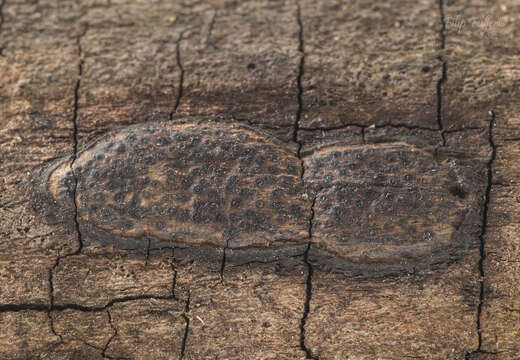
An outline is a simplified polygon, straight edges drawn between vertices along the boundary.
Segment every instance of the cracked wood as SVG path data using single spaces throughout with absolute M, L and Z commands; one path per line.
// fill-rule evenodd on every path
M 0 249 L 0 321 L 7 332 L 0 345 L 1 358 L 175 358 L 347 358 L 516 359 L 520 353 L 518 337 L 518 202 L 518 119 L 517 92 L 518 9 L 512 0 L 490 5 L 471 0 L 463 4 L 451 1 L 333 2 L 212 1 L 208 3 L 143 1 L 52 2 L 47 0 L 25 3 L 2 0 L 0 7 L 0 125 L 0 187 Z M 42 163 L 74 154 L 97 135 L 150 121 L 175 121 L 187 115 L 215 116 L 260 128 L 287 144 L 293 141 L 294 157 L 305 157 L 332 145 L 355 147 L 387 146 L 391 143 L 406 143 L 408 147 L 439 149 L 438 155 L 463 159 L 482 171 L 474 178 L 485 186 L 467 193 L 476 194 L 483 189 L 479 230 L 456 261 L 411 272 L 406 277 L 356 278 L 335 274 L 313 264 L 307 238 L 302 245 L 286 247 L 282 256 L 242 248 L 211 251 L 146 242 L 145 249 L 125 250 L 78 239 L 73 206 L 66 223 L 46 224 L 31 212 L 26 193 L 28 171 Z M 503 20 L 495 28 L 476 26 L 481 15 Z M 462 29 L 455 26 L 457 17 L 466 21 Z M 312 235 L 320 227 L 305 229 Z

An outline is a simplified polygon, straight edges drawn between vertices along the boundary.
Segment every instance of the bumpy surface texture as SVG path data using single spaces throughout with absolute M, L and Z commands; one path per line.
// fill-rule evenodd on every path
M 0 0 L 0 279 L 0 359 L 310 359 L 383 359 L 518 360 L 520 356 L 520 135 L 520 73 L 520 6 L 517 1 L 379 0 L 248 0 L 172 1 L 150 0 Z M 93 204 L 113 204 L 114 191 L 75 188 L 74 178 L 60 186 L 56 180 L 66 176 L 72 158 L 80 165 L 88 147 L 105 141 L 99 137 L 142 124 L 163 121 L 178 123 L 188 115 L 245 124 L 279 139 L 299 165 L 335 145 L 348 150 L 338 163 L 350 162 L 355 148 L 379 146 L 378 160 L 397 142 L 403 151 L 422 150 L 429 166 L 448 176 L 437 187 L 430 177 L 424 186 L 413 184 L 433 202 L 431 213 L 422 208 L 416 211 L 432 219 L 447 219 L 443 206 L 468 207 L 459 231 L 453 233 L 461 214 L 448 218 L 443 238 L 449 245 L 418 263 L 409 258 L 406 264 L 367 263 L 380 239 L 370 237 L 369 228 L 395 235 L 409 230 L 410 236 L 396 236 L 377 261 L 399 258 L 407 245 L 418 252 L 423 228 L 400 225 L 382 211 L 370 222 L 371 207 L 356 207 L 357 193 L 346 193 L 345 212 L 355 211 L 356 227 L 347 227 L 318 196 L 343 197 L 335 183 L 365 181 L 380 195 L 370 176 L 328 180 L 305 165 L 303 181 L 321 184 L 308 191 L 311 208 L 307 230 L 312 236 L 295 245 L 286 239 L 268 247 L 223 248 L 222 228 L 215 229 L 215 247 L 156 241 L 144 231 L 161 235 L 146 211 L 139 220 L 114 211 L 114 223 L 102 225 L 82 204 L 81 193 L 106 195 L 107 200 L 84 199 Z M 39 184 L 48 185 L 50 172 L 56 175 L 53 183 L 79 196 L 53 196 Z M 335 223 L 339 232 L 360 231 L 342 246 L 341 238 L 324 225 Z M 420 173 L 400 163 L 382 161 L 382 171 L 390 173 L 389 165 L 404 166 L 400 176 Z M 355 240 L 365 245 L 363 262 L 352 263 Z M 131 220 L 133 227 L 122 232 L 115 220 Z M 424 230 L 436 232 L 437 223 L 423 220 Z M 405 188 L 385 186 L 396 199 Z M 52 162 L 47 174 L 37 173 L 37 167 Z M 166 189 L 147 186 L 146 191 L 155 194 Z M 102 160 L 91 167 L 110 168 Z M 185 196 L 196 197 L 193 184 Z M 128 235 L 139 228 L 142 238 Z
M 460 161 L 435 154 L 401 142 L 381 144 L 345 146 L 332 146 L 315 152 L 304 159 L 306 167 L 305 180 L 313 187 L 315 200 L 312 238 L 317 247 L 355 264 L 360 268 L 370 264 L 396 268 L 402 265 L 438 262 L 447 255 L 453 252 L 452 248 L 469 245 L 475 230 L 479 225 L 480 194 L 478 185 L 470 177 L 476 173 Z
M 208 245 L 223 248 L 244 248 L 252 246 L 262 249 L 312 241 L 311 262 L 332 264 L 329 270 L 348 270 L 349 275 L 370 274 L 385 275 L 390 270 L 410 270 L 421 265 L 446 262 L 457 257 L 456 250 L 470 245 L 479 229 L 481 186 L 471 178 L 478 178 L 474 168 L 453 157 L 431 152 L 403 142 L 345 146 L 339 145 L 325 146 L 303 157 L 304 177 L 301 163 L 290 147 L 269 136 L 239 124 L 218 123 L 203 119 L 183 118 L 184 123 L 153 123 L 133 126 L 108 134 L 85 145 L 76 158 L 66 158 L 50 164 L 36 180 L 43 195 L 34 197 L 50 199 L 52 203 L 39 206 L 58 214 L 77 212 L 77 222 L 94 241 L 114 241 L 123 248 L 146 247 L 150 238 L 171 244 Z M 251 259 L 258 253 L 251 250 Z
M 225 124 L 192 122 L 183 124 L 160 123 L 136 126 L 103 137 L 86 146 L 71 166 L 71 158 L 58 165 L 52 164 L 44 174 L 48 176 L 46 189 L 61 208 L 56 211 L 67 211 L 67 205 L 74 205 L 73 195 L 78 208 L 78 221 L 122 237 L 144 238 L 143 244 L 148 238 L 199 245 L 204 244 L 222 247 L 238 247 L 279 245 L 285 241 L 299 241 L 307 239 L 310 208 L 300 175 L 301 167 L 298 159 L 276 141 L 242 126 Z

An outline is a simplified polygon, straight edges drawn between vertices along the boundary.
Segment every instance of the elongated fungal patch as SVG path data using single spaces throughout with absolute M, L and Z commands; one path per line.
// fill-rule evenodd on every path
M 405 267 L 414 267 L 421 263 L 438 263 L 453 255 L 453 248 L 468 246 L 475 241 L 480 222 L 480 202 L 478 198 L 479 190 L 472 168 L 457 160 L 438 157 L 431 153 L 405 143 L 387 143 L 373 145 L 335 146 L 322 149 L 305 158 L 305 180 L 313 188 L 315 199 L 312 233 L 313 250 L 310 254 L 311 261 L 317 261 L 321 257 L 328 257 L 333 267 L 360 270 L 372 268 L 383 269 L 401 269 Z
M 84 237 L 128 248 L 145 247 L 148 241 L 169 242 L 182 247 L 209 245 L 215 248 L 230 248 L 228 260 L 243 263 L 253 259 L 269 261 L 290 253 L 303 253 L 308 242 L 312 244 L 308 259 L 313 264 L 352 275 L 383 275 L 451 263 L 466 249 L 474 247 L 480 230 L 482 202 L 485 176 L 478 172 L 482 165 L 444 147 L 441 155 L 403 142 L 359 145 L 325 145 L 303 157 L 304 171 L 294 145 L 282 143 L 258 131 L 243 125 L 192 121 L 184 124 L 157 123 L 132 126 L 96 139 L 82 148 L 74 160 L 70 157 L 53 162 L 38 175 L 35 198 L 40 212 L 57 215 L 59 221 L 77 222 Z
M 72 213 L 77 204 L 77 220 L 86 232 L 101 230 L 105 233 L 132 241 L 150 238 L 189 244 L 231 248 L 277 246 L 290 242 L 295 243 L 307 241 L 310 206 L 301 178 L 301 163 L 294 153 L 275 140 L 244 126 L 218 123 L 191 123 L 182 124 L 160 123 L 133 126 L 107 135 L 82 149 L 71 166 L 72 158 L 62 159 L 45 170 L 45 191 L 53 206 Z M 75 205 L 71 198 L 75 192 L 76 198 Z

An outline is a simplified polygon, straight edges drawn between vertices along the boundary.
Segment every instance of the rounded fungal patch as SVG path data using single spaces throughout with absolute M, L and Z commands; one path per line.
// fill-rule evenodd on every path
M 150 238 L 180 242 L 188 244 L 238 248 L 252 246 L 281 245 L 287 242 L 307 242 L 310 205 L 301 178 L 300 160 L 293 153 L 271 138 L 244 126 L 218 123 L 193 123 L 183 124 L 159 123 L 134 126 L 107 135 L 82 149 L 71 167 L 71 158 L 65 159 L 49 167 L 46 190 L 54 203 L 64 211 L 74 205 L 72 200 L 74 177 L 78 180 L 75 192 L 79 223 L 87 228 L 99 229 L 122 238 Z
M 425 261 L 439 261 L 439 251 L 463 242 L 470 225 L 478 226 L 478 205 L 476 188 L 471 195 L 464 188 L 466 179 L 462 173 L 463 167 L 452 160 L 436 158 L 433 154 L 405 143 L 389 143 L 376 145 L 336 146 L 322 149 L 305 158 L 305 180 L 314 189 L 315 197 L 312 242 L 317 253 L 326 252 L 360 268 L 364 266 L 399 266 L 405 264 L 415 264 Z

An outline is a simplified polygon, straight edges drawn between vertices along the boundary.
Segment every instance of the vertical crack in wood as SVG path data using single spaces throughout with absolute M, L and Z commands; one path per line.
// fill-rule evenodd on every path
M 305 56 L 303 34 L 303 25 L 301 15 L 301 8 L 299 2 L 297 2 L 297 21 L 299 29 L 298 38 L 298 50 L 300 54 L 300 58 L 297 79 L 297 99 L 298 105 L 297 112 L 295 118 L 293 134 L 293 141 L 297 143 L 298 145 L 297 155 L 301 162 L 302 173 L 301 176 L 303 178 L 305 168 L 304 167 L 303 161 L 301 156 L 302 142 L 298 140 L 298 134 L 300 123 L 301 116 L 303 109 L 303 92 L 302 79 L 304 70 L 305 60 Z
M 51 313 L 53 311 L 55 299 L 54 292 L 54 272 L 63 258 L 80 254 L 83 248 L 83 239 L 79 224 L 78 214 L 77 191 L 78 180 L 74 170 L 74 165 L 78 155 L 78 123 L 77 125 L 78 115 L 79 92 L 83 70 L 84 63 L 83 52 L 81 45 L 81 40 L 88 30 L 88 26 L 85 26 L 82 32 L 76 36 L 76 41 L 78 60 L 78 73 L 74 90 L 74 96 L 72 122 L 73 126 L 73 152 L 70 165 L 70 170 L 72 175 L 73 181 L 72 195 L 74 206 L 73 218 L 77 237 L 78 247 L 72 252 L 65 255 L 58 255 L 54 264 L 49 271 L 49 300 L 48 315 L 52 332 L 59 337 L 62 342 L 62 337 L 55 332 L 53 319 Z
M 112 318 L 109 310 L 106 310 L 107 314 L 108 322 L 113 332 L 112 334 L 105 344 L 102 350 L 102 354 L 103 359 L 111 359 L 113 358 L 107 355 L 106 354 L 108 348 L 113 340 L 117 335 L 118 334 L 117 329 L 114 325 L 112 321 Z
M 148 265 L 150 254 L 151 241 L 150 237 L 147 241 L 147 243 L 145 251 L 145 259 L 144 266 L 147 267 Z
M 171 291 L 171 295 L 173 299 L 177 299 L 176 295 L 175 295 L 177 276 L 177 271 L 175 267 L 174 260 L 175 262 L 174 255 L 174 250 L 172 247 L 172 259 L 170 263 L 171 269 L 173 274 L 172 277 Z
M 298 0 L 296 3 L 296 18 L 299 30 L 298 35 L 298 50 L 300 54 L 300 58 L 297 79 L 297 96 L 298 106 L 294 124 L 293 139 L 298 145 L 297 155 L 300 160 L 301 166 L 301 178 L 303 182 L 305 167 L 301 153 L 303 144 L 298 138 L 298 132 L 300 128 L 300 121 L 303 109 L 303 89 L 302 80 L 304 72 L 305 62 L 304 31 L 300 4 Z M 303 261 L 307 269 L 306 288 L 303 314 L 300 323 L 300 347 L 305 353 L 307 359 L 317 359 L 312 354 L 311 350 L 306 345 L 306 338 L 305 327 L 310 309 L 310 304 L 312 293 L 312 282 L 313 270 L 312 266 L 308 260 L 308 255 L 311 247 L 312 229 L 314 214 L 314 207 L 315 199 L 314 197 L 311 208 L 311 215 L 309 219 L 308 234 L 309 241 L 303 257 Z
M 81 85 L 81 81 L 83 73 L 84 62 L 83 55 L 83 51 L 81 45 L 81 39 L 86 33 L 89 27 L 85 26 L 85 28 L 81 34 L 76 37 L 76 43 L 78 51 L 79 62 L 78 63 L 78 74 L 74 91 L 74 106 L 72 122 L 73 124 L 73 153 L 70 168 L 74 182 L 72 194 L 74 205 L 74 221 L 76 229 L 78 244 L 78 248 L 68 256 L 81 253 L 83 246 L 83 239 L 79 224 L 78 213 L 77 193 L 78 179 L 74 171 L 74 165 L 78 156 L 78 145 L 79 141 L 78 136 L 78 122 L 77 124 L 78 116 L 79 90 Z
M 491 154 L 487 164 L 487 184 L 485 192 L 483 209 L 481 231 L 479 235 L 480 244 L 479 249 L 479 253 L 480 255 L 478 265 L 480 287 L 479 290 L 479 302 L 477 308 L 477 317 L 476 324 L 478 340 L 477 350 L 466 353 L 465 359 L 470 359 L 472 354 L 476 353 L 489 354 L 495 354 L 497 353 L 482 350 L 482 332 L 481 321 L 482 309 L 485 293 L 485 282 L 484 284 L 485 275 L 484 262 L 486 258 L 485 239 L 487 232 L 489 207 L 490 201 L 493 178 L 493 164 L 496 159 L 497 150 L 496 145 L 494 142 L 493 131 L 496 119 L 496 115 L 494 111 L 490 111 L 490 120 L 488 130 L 488 141 L 491 148 Z
M 177 272 L 175 264 L 175 246 L 173 242 L 176 236 L 172 236 L 170 239 L 170 245 L 163 249 L 170 249 L 171 252 L 170 257 L 170 265 L 172 273 L 171 294 L 172 299 L 177 299 L 176 295 L 175 295 L 177 279 Z
M 219 274 L 221 283 L 223 283 L 224 279 L 224 274 L 226 262 L 226 251 L 228 248 L 228 241 L 226 241 L 226 244 L 223 250 L 223 254 L 221 260 L 221 264 Z
M 311 264 L 308 259 L 309 253 L 311 246 L 310 240 L 304 254 L 304 262 L 307 268 L 306 291 L 304 306 L 304 310 L 300 325 L 300 345 L 302 349 L 305 353 L 307 359 L 318 359 L 318 357 L 312 354 L 311 350 L 306 346 L 306 330 L 305 328 L 310 311 L 310 304 L 312 296 L 312 286 L 313 268 Z M 314 210 L 317 195 L 315 195 L 312 202 L 311 209 L 311 218 L 309 222 L 309 239 L 313 238 L 312 237 L 312 229 L 315 211 Z
M 442 140 L 442 145 L 445 146 L 446 142 L 444 131 L 443 119 L 442 110 L 442 94 L 443 86 L 447 79 L 447 63 L 443 55 L 445 48 L 445 34 L 446 26 L 444 10 L 444 0 L 439 0 L 439 8 L 441 27 L 439 36 L 440 38 L 440 53 L 437 59 L 441 62 L 442 71 L 441 76 L 437 83 L 437 117 L 438 129 L 440 133 Z
M 53 267 L 49 269 L 49 305 L 47 310 L 47 314 L 49 321 L 51 331 L 55 336 L 59 336 L 60 337 L 60 341 L 61 343 L 62 339 L 57 333 L 54 326 L 54 322 L 52 317 L 52 313 L 54 306 L 54 285 L 53 274 L 56 267 L 58 266 L 60 257 L 58 256 Z
M 487 185 L 485 193 L 481 232 L 479 236 L 480 242 L 480 257 L 478 265 L 480 281 L 479 302 L 477 310 L 477 324 L 478 346 L 476 352 L 481 352 L 482 342 L 482 335 L 481 320 L 482 308 L 484 300 L 485 285 L 484 281 L 485 277 L 484 262 L 486 258 L 485 239 L 487 232 L 489 208 L 493 177 L 493 164 L 496 158 L 496 146 L 494 142 L 493 133 L 496 117 L 495 112 L 491 110 L 490 114 L 491 118 L 489 123 L 488 136 L 489 145 L 491 146 L 491 155 L 487 163 Z
M 74 98 L 72 122 L 73 126 L 73 152 L 70 167 L 74 183 L 73 182 L 72 196 L 74 204 L 74 212 L 73 217 L 77 236 L 78 246 L 74 252 L 64 255 L 65 256 L 58 255 L 56 259 L 55 263 L 49 271 L 49 302 L 48 315 L 52 332 L 59 337 L 62 342 L 62 336 L 56 333 L 53 320 L 51 313 L 54 307 L 54 271 L 58 266 L 62 258 L 79 254 L 83 247 L 83 242 L 78 219 L 78 207 L 76 198 L 78 181 L 73 169 L 74 164 L 77 158 L 78 146 L 78 130 L 77 121 L 78 111 L 79 91 L 83 69 L 84 62 L 83 57 L 83 53 L 81 45 L 81 39 L 89 28 L 85 27 L 84 31 L 76 37 L 76 44 L 78 51 L 78 74 L 74 90 Z
M 180 34 L 178 39 L 176 43 L 176 61 L 177 65 L 180 70 L 179 82 L 178 87 L 178 92 L 176 100 L 172 111 L 169 116 L 169 121 L 173 120 L 173 117 L 177 110 L 180 104 L 183 93 L 184 81 L 184 75 L 185 71 L 183 66 L 180 47 L 184 34 L 183 30 Z
M 182 343 L 181 351 L 180 355 L 180 359 L 183 359 L 185 354 L 186 345 L 189 331 L 190 320 L 187 314 L 189 313 L 190 309 L 190 300 L 191 294 L 188 290 L 188 296 L 186 301 L 185 310 L 182 316 L 184 319 L 186 324 L 183 338 Z

